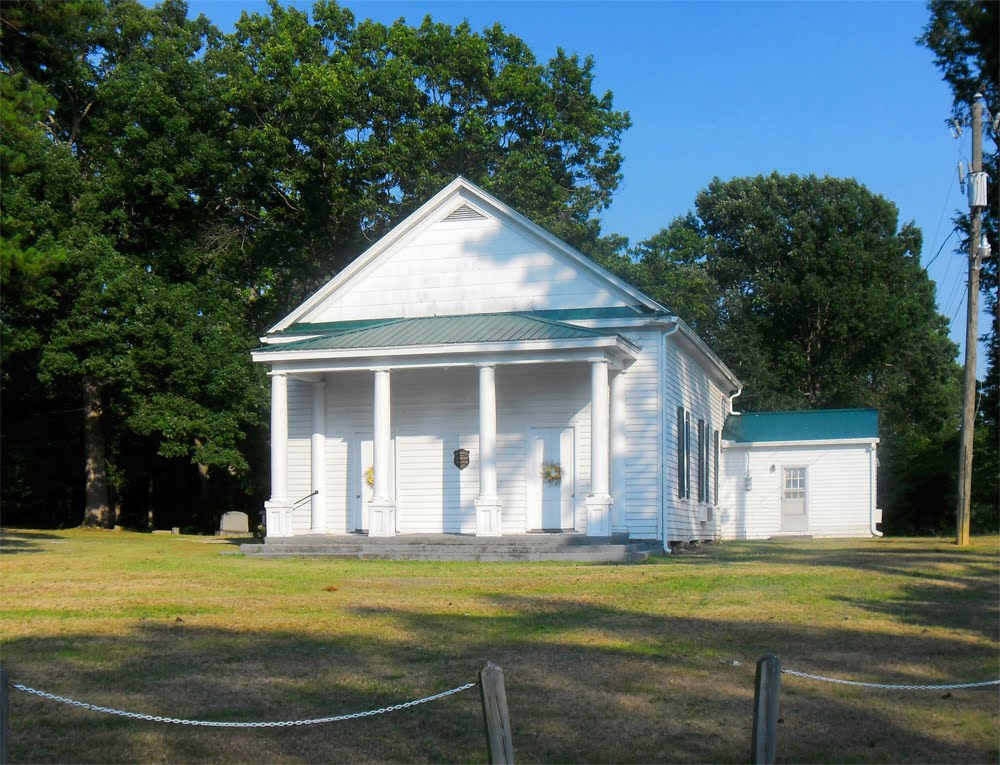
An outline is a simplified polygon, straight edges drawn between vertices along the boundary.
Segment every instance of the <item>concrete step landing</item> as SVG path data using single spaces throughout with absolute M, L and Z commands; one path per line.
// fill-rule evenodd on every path
M 661 544 L 647 540 L 629 540 L 626 535 L 598 538 L 577 533 L 555 534 L 542 533 L 488 538 L 456 534 L 409 534 L 390 537 L 370 537 L 360 534 L 338 535 L 306 535 L 284 538 L 268 538 L 264 544 L 241 544 L 240 551 L 248 557 L 261 558 L 345 558 L 395 560 L 477 561 L 488 562 L 519 561 L 567 561 L 605 563 L 639 562 L 662 552 Z

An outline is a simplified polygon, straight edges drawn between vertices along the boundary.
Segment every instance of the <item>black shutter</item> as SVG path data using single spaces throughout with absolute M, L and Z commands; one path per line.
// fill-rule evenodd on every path
M 716 429 L 714 432 L 714 490 L 715 504 L 719 505 L 719 482 L 720 468 L 719 464 L 720 460 L 720 432 Z
M 677 409 L 677 449 L 678 467 L 677 471 L 678 475 L 678 496 L 682 499 L 685 495 L 685 434 L 684 427 L 685 417 L 684 408 L 680 406 Z
M 705 457 L 706 453 L 705 422 L 702 418 L 698 420 L 698 463 L 697 467 L 698 487 L 698 501 L 705 501 L 705 486 L 706 462 Z
M 685 497 L 690 499 L 691 495 L 690 483 L 691 485 L 691 461 L 690 457 L 691 447 L 691 417 L 689 412 L 685 412 L 684 432 L 685 446 L 685 467 L 684 471 L 685 477 Z

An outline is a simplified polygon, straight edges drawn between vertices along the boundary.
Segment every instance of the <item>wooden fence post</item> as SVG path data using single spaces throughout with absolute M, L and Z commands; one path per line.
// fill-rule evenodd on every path
M 479 673 L 480 689 L 490 765 L 513 765 L 514 759 L 510 722 L 505 690 L 503 670 L 489 660 Z
M 753 717 L 751 763 L 755 765 L 773 765 L 776 761 L 776 746 L 781 674 L 781 666 L 780 659 L 773 655 L 765 655 L 758 660 L 756 670 Z
M 9 680 L 7 670 L 0 666 L 0 765 L 7 765 L 8 759 L 9 706 L 9 691 L 8 684 Z

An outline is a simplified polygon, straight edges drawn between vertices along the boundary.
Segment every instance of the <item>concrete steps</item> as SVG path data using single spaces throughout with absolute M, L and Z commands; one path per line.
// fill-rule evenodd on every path
M 471 561 L 492 562 L 523 561 L 561 561 L 607 563 L 639 562 L 663 551 L 655 541 L 629 540 L 624 534 L 606 538 L 587 537 L 581 534 L 531 534 L 493 538 L 451 534 L 415 534 L 392 537 L 374 538 L 361 535 L 323 536 L 316 535 L 271 539 L 262 544 L 241 544 L 240 551 L 248 557 L 261 558 L 344 558 L 385 560 Z

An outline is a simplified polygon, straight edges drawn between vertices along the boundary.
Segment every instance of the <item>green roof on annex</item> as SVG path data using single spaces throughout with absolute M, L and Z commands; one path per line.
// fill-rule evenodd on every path
M 729 441 L 740 443 L 858 439 L 878 439 L 878 409 L 847 409 L 746 413 L 727 416 L 722 438 Z
M 618 333 L 605 329 L 592 329 L 558 321 L 554 316 L 565 319 L 598 318 L 619 318 L 599 313 L 593 316 L 563 315 L 560 311 L 528 313 L 502 313 L 334 322 L 322 324 L 297 324 L 276 336 L 318 335 L 287 343 L 273 344 L 259 350 L 270 352 L 362 349 L 480 343 L 568 340 L 601 337 L 613 337 Z M 630 317 L 642 317 L 642 313 L 630 309 Z

